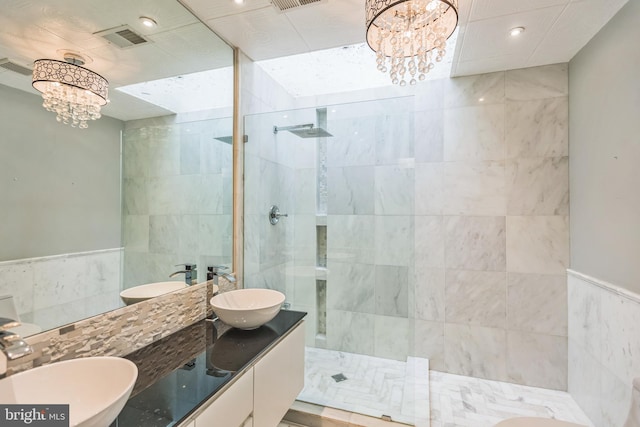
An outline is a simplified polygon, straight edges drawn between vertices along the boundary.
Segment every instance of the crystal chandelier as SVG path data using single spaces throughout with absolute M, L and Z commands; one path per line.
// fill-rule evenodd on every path
M 41 59 L 34 62 L 32 86 L 42 94 L 44 107 L 49 111 L 55 112 L 57 121 L 82 129 L 87 129 L 89 120 L 95 120 L 101 117 L 100 110 L 108 101 L 108 81 L 101 76 L 83 67 L 84 61 L 80 56 L 66 54 L 64 62 L 50 59 Z
M 434 68 L 434 62 L 441 62 L 446 52 L 446 42 L 455 30 L 458 20 L 458 0 L 366 0 L 367 44 L 376 52 L 378 68 L 383 73 L 389 72 L 392 82 L 404 86 L 408 82 L 413 85 L 419 80 L 424 80 L 428 72 Z

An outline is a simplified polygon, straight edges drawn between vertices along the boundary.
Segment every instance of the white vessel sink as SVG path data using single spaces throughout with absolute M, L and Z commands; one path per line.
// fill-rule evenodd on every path
M 138 372 L 136 365 L 129 360 L 115 357 L 88 357 L 50 364 L 10 376 L 0 381 L 0 401 L 4 404 L 69 404 L 70 426 L 86 427 L 95 426 L 107 426 L 113 422 L 121 411 L 130 395 L 136 381 Z
M 153 298 L 188 287 L 184 281 L 169 281 L 167 282 L 160 282 L 141 285 L 123 290 L 120 294 L 121 299 L 125 304 L 129 305 Z
M 210 301 L 216 315 L 225 323 L 236 328 L 248 330 L 255 329 L 268 322 L 276 316 L 285 300 L 285 295 L 278 291 L 267 289 L 240 289 L 219 294 L 213 297 Z

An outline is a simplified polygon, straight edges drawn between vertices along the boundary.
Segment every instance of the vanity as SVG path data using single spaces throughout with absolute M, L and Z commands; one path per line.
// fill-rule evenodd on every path
M 138 365 L 138 378 L 130 398 L 112 427 L 150 427 L 169 426 L 194 427 L 276 427 L 303 388 L 304 378 L 304 318 L 307 313 L 281 310 L 274 319 L 259 328 L 249 331 L 232 328 L 219 321 L 202 320 L 124 357 Z

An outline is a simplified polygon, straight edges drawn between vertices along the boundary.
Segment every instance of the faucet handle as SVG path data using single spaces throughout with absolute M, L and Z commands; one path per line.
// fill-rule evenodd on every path
M 21 323 L 12 319 L 1 317 L 0 318 L 0 331 L 11 329 L 21 325 Z
M 195 270 L 197 266 L 196 264 L 189 263 L 186 263 L 182 264 L 175 265 L 176 267 L 180 267 L 184 266 L 186 271 L 188 271 Z
M 212 266 L 207 266 L 207 272 L 213 273 L 217 273 L 220 270 L 228 270 L 229 268 L 229 267 L 222 265 L 216 265 Z

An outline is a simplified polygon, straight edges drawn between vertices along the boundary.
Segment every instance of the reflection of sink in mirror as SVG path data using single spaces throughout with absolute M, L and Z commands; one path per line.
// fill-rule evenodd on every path
M 16 308 L 14 299 L 12 295 L 0 296 L 0 318 L 11 319 L 20 323 L 20 326 L 8 330 L 23 338 L 32 335 L 34 335 L 42 331 L 42 328 L 36 324 L 22 322 Z
M 42 405 L 69 404 L 69 420 L 67 425 L 80 427 L 107 426 L 113 422 L 126 403 L 137 378 L 138 370 L 135 364 L 128 360 L 115 357 L 89 357 L 54 363 L 12 375 L 0 381 L 0 401 L 4 404 Z
M 210 302 L 215 313 L 221 321 L 229 325 L 240 329 L 249 330 L 255 329 L 268 322 L 276 316 L 285 300 L 285 295 L 278 291 L 267 289 L 240 289 L 219 294 L 211 298 Z
M 125 304 L 130 305 L 183 289 L 187 287 L 186 283 L 181 281 L 168 281 L 166 282 L 159 282 L 136 286 L 128 289 L 123 290 L 120 294 L 122 300 Z M 213 293 L 215 294 L 218 290 L 217 286 L 213 284 Z

